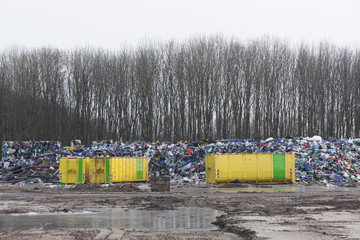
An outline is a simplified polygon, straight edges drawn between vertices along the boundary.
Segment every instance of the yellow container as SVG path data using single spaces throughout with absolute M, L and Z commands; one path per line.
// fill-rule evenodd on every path
M 85 162 L 83 158 L 60 158 L 59 177 L 59 181 L 62 183 L 84 183 L 85 181 L 86 166 Z
M 291 153 L 292 154 L 216 154 L 206 155 L 205 159 L 206 161 L 206 175 L 207 183 L 226 183 L 234 181 L 237 179 L 243 182 L 264 183 L 272 184 L 275 183 L 295 183 L 295 154 Z
M 102 183 L 125 182 L 129 182 L 148 181 L 148 158 L 127 158 L 116 157 L 112 158 L 93 158 L 89 159 L 89 176 L 88 178 L 90 183 Z

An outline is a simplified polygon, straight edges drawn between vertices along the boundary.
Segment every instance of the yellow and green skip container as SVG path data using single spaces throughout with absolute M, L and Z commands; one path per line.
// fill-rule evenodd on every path
M 207 183 L 213 184 L 216 183 L 228 183 L 237 180 L 244 182 L 269 184 L 284 183 L 295 183 L 295 153 L 288 153 L 286 154 L 210 154 L 205 156 L 206 164 L 206 175 Z
M 64 158 L 60 159 L 60 167 L 59 180 L 63 183 L 82 183 L 86 182 L 95 183 L 105 183 L 128 182 L 135 182 L 148 181 L 148 158 L 141 157 L 137 158 L 132 157 L 114 157 L 108 158 L 102 157 L 100 158 Z M 83 177 L 83 180 L 79 182 L 81 173 Z

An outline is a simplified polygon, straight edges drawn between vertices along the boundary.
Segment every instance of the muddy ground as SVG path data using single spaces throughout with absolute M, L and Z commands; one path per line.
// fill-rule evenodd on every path
M 22 187 L 0 186 L 0 217 L 7 214 L 37 212 L 64 212 L 64 213 L 103 208 L 117 208 L 159 210 L 170 210 L 180 207 L 195 207 L 216 209 L 226 213 L 216 219 L 214 223 L 218 228 L 217 230 L 175 231 L 127 229 L 81 229 L 77 228 L 69 229 L 44 229 L 40 226 L 29 228 L 14 229 L 0 233 L 0 239 L 98 239 L 221 239 L 360 239 L 360 187 L 354 186 L 338 187 L 326 192 L 326 187 L 321 186 L 321 191 L 315 190 L 298 192 L 300 186 L 286 187 L 284 191 L 272 191 L 273 187 L 269 186 L 240 186 L 221 188 L 210 188 L 206 184 L 199 187 L 190 186 L 181 188 L 172 188 L 171 193 L 152 193 L 147 190 L 141 190 L 134 186 L 127 186 L 121 185 L 104 187 L 99 185 L 83 186 L 68 188 L 53 186 L 46 186 L 26 185 Z

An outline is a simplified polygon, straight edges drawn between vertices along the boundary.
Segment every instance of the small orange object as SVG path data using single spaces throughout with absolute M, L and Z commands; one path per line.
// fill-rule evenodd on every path
M 192 155 L 192 154 L 194 150 L 195 149 L 189 148 L 188 147 L 185 151 L 190 155 Z

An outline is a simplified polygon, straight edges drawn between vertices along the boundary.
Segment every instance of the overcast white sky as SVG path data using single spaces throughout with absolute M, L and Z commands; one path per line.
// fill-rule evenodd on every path
M 172 39 L 181 40 L 200 35 L 222 34 L 227 37 L 234 36 L 243 40 L 260 37 L 266 35 L 288 40 L 293 44 L 301 41 L 314 42 L 325 40 L 340 45 L 360 45 L 360 0 L 0 0 L 0 50 L 15 45 L 26 47 L 36 47 L 49 46 L 63 48 L 72 48 L 78 46 L 89 46 L 113 49 L 118 49 L 124 44 L 135 45 L 146 38 L 165 40 Z

